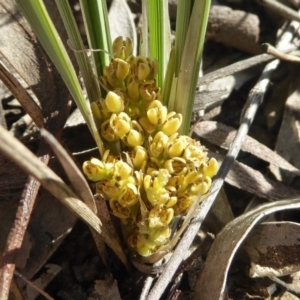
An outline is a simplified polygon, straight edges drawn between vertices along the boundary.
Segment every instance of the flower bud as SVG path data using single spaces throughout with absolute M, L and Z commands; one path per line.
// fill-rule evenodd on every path
M 134 63 L 136 69 L 135 70 L 135 76 L 136 76 L 138 81 L 142 81 L 146 79 L 148 79 L 147 78 L 151 72 L 151 69 L 146 58 L 141 56 L 137 56 L 134 61 L 133 63 Z
M 139 86 L 140 86 L 138 82 L 137 82 L 131 77 L 130 77 L 127 83 L 127 91 L 130 98 L 133 102 L 137 102 L 140 98 Z
M 155 100 L 149 105 L 147 113 L 148 120 L 154 125 L 159 125 L 166 121 L 167 115 L 167 108 L 164 106 L 162 104 L 159 100 Z
M 116 76 L 115 71 L 112 63 L 108 66 L 103 68 L 103 79 L 102 79 L 104 83 L 107 82 L 111 85 L 106 87 L 110 90 L 117 88 L 121 86 L 122 82 L 122 80 L 118 79 Z
M 141 146 L 137 146 L 133 149 L 132 153 L 132 157 L 133 155 L 132 161 L 134 168 L 138 170 L 142 168 L 147 162 L 148 158 L 148 156 L 147 152 L 145 148 Z
M 115 60 L 114 58 L 115 70 L 116 68 L 115 75 L 116 73 L 116 78 L 120 80 L 124 80 L 127 76 L 128 75 L 130 70 L 130 66 L 129 63 L 121 59 L 116 58 Z
M 105 101 L 106 106 L 109 111 L 113 113 L 119 113 L 123 111 L 124 109 L 124 102 L 122 93 L 120 93 L 120 95 L 112 91 L 109 91 L 106 96 Z
M 165 122 L 162 126 L 161 130 L 168 136 L 170 136 L 178 131 L 182 123 L 182 115 L 180 114 L 176 114 L 175 112 L 171 112 L 167 115 L 167 119 Z
M 218 168 L 218 163 L 216 159 L 215 158 L 211 158 L 208 162 L 208 166 L 207 163 L 205 167 L 203 167 L 203 173 L 205 176 L 212 177 L 217 174 Z
M 95 119 L 100 120 L 101 120 L 101 115 L 100 111 L 96 102 L 92 102 L 90 106 L 91 106 L 91 110 L 93 115 Z
M 132 121 L 131 124 L 131 129 L 128 133 L 124 138 L 123 140 L 125 143 L 126 144 L 131 147 L 141 146 L 143 144 L 144 140 L 144 133 L 142 128 L 137 121 Z
M 131 54 L 132 50 L 132 42 L 130 38 L 123 38 L 122 36 L 118 36 L 113 42 L 112 46 L 112 50 L 114 58 L 119 58 L 125 60 Z

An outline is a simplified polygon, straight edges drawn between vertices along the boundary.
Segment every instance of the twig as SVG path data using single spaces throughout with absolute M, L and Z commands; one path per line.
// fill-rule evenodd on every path
M 51 297 L 48 293 L 45 292 L 41 289 L 35 284 L 32 282 L 28 280 L 20 273 L 16 270 L 13 272 L 18 276 L 30 286 L 37 291 L 47 299 L 50 300 L 55 300 L 55 299 Z
M 299 288 L 298 290 L 296 284 L 294 287 L 292 284 L 288 284 L 285 282 L 276 277 L 272 277 L 274 276 L 270 277 L 269 277 L 272 281 L 276 283 L 287 290 L 289 292 L 297 297 L 300 297 L 300 291 Z
M 274 55 L 265 54 L 262 54 L 237 62 L 225 67 L 218 69 L 203 76 L 199 78 L 198 83 L 198 85 L 203 85 L 212 82 L 216 80 L 236 73 L 256 66 L 260 64 L 268 62 L 274 59 Z M 296 46 L 292 44 L 290 44 L 281 51 L 284 53 L 288 53 L 292 51 L 296 50 Z
M 296 11 L 277 1 L 271 0 L 257 0 L 258 3 L 272 10 L 288 20 L 294 20 L 300 22 L 300 14 Z
M 154 277 L 148 276 L 145 281 L 143 287 L 139 300 L 147 300 L 147 296 L 154 280 Z
M 4 83 L 6 86 L 16 98 L 32 119 L 39 128 L 44 126 L 44 122 L 42 113 L 41 109 L 36 103 L 31 96 L 27 91 L 11 73 L 0 60 L 0 78 Z
M 300 57 L 290 54 L 282 53 L 284 52 L 280 51 L 273 46 L 267 43 L 263 43 L 265 44 L 262 44 L 262 48 L 264 52 L 274 56 L 275 57 L 279 59 L 291 62 L 294 62 L 299 63 L 300 61 Z
M 211 207 L 218 193 L 224 182 L 224 180 L 240 150 L 242 142 L 247 133 L 259 106 L 262 103 L 264 95 L 270 82 L 270 76 L 279 64 L 280 60 L 275 60 L 266 65 L 262 74 L 257 83 L 250 93 L 246 106 L 245 112 L 243 116 L 241 124 L 233 142 L 221 167 L 211 187 L 211 193 L 202 203 L 199 209 L 195 212 L 195 216 L 192 220 L 184 235 L 176 248 L 170 260 L 161 274 L 148 296 L 148 300 L 158 300 L 165 290 L 183 259 L 184 255 L 192 243 L 200 227 Z M 286 31 L 282 36 L 279 43 L 279 49 L 283 49 L 292 38 L 292 32 Z M 289 26 L 288 30 L 295 32 Z

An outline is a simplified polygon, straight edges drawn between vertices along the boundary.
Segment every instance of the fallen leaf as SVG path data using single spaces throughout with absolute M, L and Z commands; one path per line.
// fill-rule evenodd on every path
M 121 300 L 117 282 L 112 276 L 106 276 L 108 277 L 104 280 L 97 280 L 95 281 L 95 285 L 94 287 L 95 289 L 101 297 L 101 300 Z
M 249 273 L 250 277 L 281 276 L 289 275 L 298 271 L 300 271 L 300 262 L 299 258 L 300 244 L 299 234 L 300 224 L 291 222 L 267 222 L 261 224 L 254 228 L 249 236 L 246 240 L 244 247 L 251 261 L 251 267 Z
M 238 161 L 234 161 L 233 165 L 225 179 L 225 181 L 231 185 L 248 192 L 259 197 L 274 200 L 295 197 L 299 195 L 299 191 L 289 186 L 277 181 L 270 179 L 265 176 L 260 172 Z M 220 155 L 215 153 L 209 152 L 209 157 L 215 157 L 220 163 L 224 158 Z
M 226 282 L 229 269 L 232 261 L 237 251 L 240 247 L 242 243 L 253 229 L 255 225 L 262 221 L 267 216 L 279 211 L 300 208 L 300 198 L 294 198 L 292 199 L 279 201 L 262 205 L 251 211 L 240 216 L 226 225 L 224 229 L 220 232 L 213 243 L 208 255 L 202 272 L 197 282 L 195 292 L 195 299 L 206 300 L 221 300 L 225 298 Z
M 194 132 L 200 137 L 206 140 L 215 145 L 228 149 L 234 138 L 236 134 L 236 130 L 233 128 L 217 122 L 213 121 L 204 121 L 198 123 L 194 128 Z M 249 136 L 246 136 L 242 144 L 241 150 L 248 152 L 267 162 L 287 171 L 291 172 L 297 175 L 300 175 L 300 170 L 291 164 L 281 156 L 267 147 L 256 140 Z

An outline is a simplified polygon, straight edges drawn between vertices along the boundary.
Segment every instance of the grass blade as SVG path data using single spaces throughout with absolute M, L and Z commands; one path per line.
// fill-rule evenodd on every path
M 150 57 L 158 59 L 158 68 L 157 83 L 160 88 L 164 87 L 163 86 L 166 70 L 171 48 L 170 35 L 170 26 L 168 10 L 168 1 L 154 0 L 152 1 L 148 1 L 148 20 L 150 44 Z
M 93 67 L 95 71 L 95 66 L 91 65 L 91 60 L 89 59 L 86 51 L 84 51 L 84 46 L 74 17 L 70 6 L 68 0 L 55 0 L 67 32 L 69 40 L 70 47 L 75 50 L 74 53 L 85 85 L 88 96 L 89 101 L 93 102 L 101 98 L 99 83 L 96 75 L 93 71 Z
M 180 73 L 179 73 L 176 91 L 175 107 L 175 111 L 182 114 L 183 118 L 183 122 L 180 130 L 180 134 L 188 134 L 189 130 L 192 111 L 196 89 L 202 54 L 205 35 L 209 13 L 211 0 L 195 0 L 187 33 L 180 66 Z
M 107 10 L 106 1 L 102 0 L 80 0 L 80 3 L 83 15 L 87 37 L 88 37 L 89 47 L 93 49 L 98 49 L 102 51 L 97 52 L 93 52 L 93 55 L 96 67 L 98 78 L 102 73 L 103 67 L 109 65 L 110 60 L 112 56 L 110 30 L 108 20 L 108 15 Z
M 43 1 L 39 0 L 29 0 L 25 1 L 21 0 L 15 0 L 19 8 L 20 8 L 30 24 L 34 32 L 62 77 L 82 114 L 97 144 L 101 155 L 104 153 L 102 142 L 97 129 L 93 120 L 93 117 L 89 106 L 84 98 L 80 84 L 70 59 L 50 17 L 44 5 Z

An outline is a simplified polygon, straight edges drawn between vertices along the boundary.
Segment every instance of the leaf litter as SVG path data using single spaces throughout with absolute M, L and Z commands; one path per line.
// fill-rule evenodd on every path
M 187 299 L 194 290 L 194 299 L 221 299 L 227 292 L 232 299 L 249 299 L 247 293 L 253 291 L 231 285 L 226 286 L 226 282 L 231 283 L 230 265 L 235 260 L 239 260 L 240 247 L 245 239 L 245 246 L 252 251 L 256 250 L 255 245 L 263 248 L 268 246 L 269 238 L 262 239 L 267 235 L 259 223 L 268 217 L 273 220 L 281 221 L 280 226 L 284 228 L 290 224 L 284 220 L 293 219 L 295 227 L 299 222 L 299 218 L 295 217 L 292 212 L 299 208 L 299 199 L 295 198 L 298 194 L 298 186 L 285 179 L 282 173 L 287 174 L 296 182 L 299 175 L 297 152 L 297 143 L 299 143 L 298 126 L 299 113 L 297 111 L 298 106 L 291 101 L 298 101 L 296 74 L 289 85 L 290 95 L 287 100 L 282 122 L 278 124 L 281 118 L 273 119 L 273 127 L 269 127 L 267 131 L 263 126 L 269 121 L 269 117 L 265 117 L 264 123 L 261 122 L 263 106 L 258 109 L 258 120 L 254 120 L 253 126 L 258 126 L 260 130 L 259 135 L 260 142 L 256 139 L 247 135 L 248 128 L 242 132 L 243 142 L 240 149 L 247 154 L 246 158 L 256 156 L 261 161 L 265 161 L 264 165 L 251 158 L 246 164 L 243 160 L 243 155 L 234 162 L 238 152 L 235 147 L 239 148 L 242 138 L 237 142 L 236 131 L 239 127 L 240 110 L 244 105 L 245 95 L 255 83 L 250 75 L 243 81 L 241 87 L 236 89 L 230 88 L 229 92 L 219 94 L 215 99 L 219 102 L 214 106 L 207 106 L 207 110 L 217 107 L 220 111 L 215 114 L 215 119 L 201 122 L 195 126 L 195 133 L 204 141 L 210 142 L 206 145 L 212 151 L 217 152 L 220 159 L 225 161 L 225 166 L 221 168 L 220 176 L 215 182 L 213 191 L 201 206 L 197 216 L 192 222 L 181 242 L 167 266 L 163 266 L 164 271 L 156 280 L 149 280 L 145 275 L 135 272 L 138 279 L 131 275 L 126 277 L 120 275 L 120 269 L 122 274 L 127 274 L 120 265 L 115 262 L 117 258 L 110 257 L 104 265 L 99 266 L 101 271 L 97 270 L 94 275 L 89 274 L 84 267 L 84 257 L 91 260 L 99 254 L 88 249 L 82 250 L 78 248 L 81 258 L 77 258 L 79 270 L 81 267 L 83 276 L 89 278 L 88 285 L 79 277 L 69 280 L 74 286 L 73 292 L 81 299 L 98 299 L 95 290 L 106 295 L 107 299 L 111 299 L 109 295 L 123 299 L 139 299 L 139 295 L 143 288 L 143 283 L 151 282 L 145 299 L 158 299 L 163 292 L 168 293 L 167 284 L 173 279 L 172 271 L 175 273 L 182 259 L 177 259 L 181 251 L 185 251 L 193 241 L 195 234 L 199 232 L 199 227 L 202 222 L 205 231 L 218 233 L 216 239 L 209 251 L 207 258 L 203 257 L 205 267 L 197 273 L 199 277 L 195 290 L 193 286 L 186 288 L 183 283 L 178 285 L 177 289 L 181 291 L 182 299 Z M 53 253 L 58 265 L 71 264 L 71 268 L 78 270 L 70 261 L 70 258 L 64 257 L 64 262 L 54 255 L 59 250 L 59 246 L 66 235 L 67 229 L 73 227 L 75 217 L 70 213 L 70 222 L 63 225 L 61 221 L 65 214 L 60 214 L 62 207 L 54 205 L 51 209 L 52 218 L 50 227 L 46 229 L 42 227 L 44 231 L 50 232 L 54 247 L 49 251 L 45 251 L 46 239 L 38 239 L 38 231 L 30 231 L 30 243 L 27 236 L 27 253 L 23 259 L 27 261 L 26 267 L 21 270 L 29 280 L 33 278 Z M 272 223 L 271 231 L 278 231 L 278 235 L 274 234 L 273 245 L 275 252 L 265 251 L 264 256 L 266 262 L 275 253 L 279 253 L 280 246 L 290 247 L 290 252 L 298 243 L 297 230 L 286 229 L 282 235 L 278 229 L 278 224 Z M 234 201 L 236 189 L 234 193 L 229 189 L 227 183 L 243 191 L 245 195 L 259 197 L 264 204 L 261 206 L 243 214 L 237 212 L 237 205 Z M 271 278 L 268 284 L 269 298 L 272 293 L 271 285 L 276 294 L 277 299 L 284 299 L 285 290 L 291 291 L 294 295 L 298 293 L 293 290 L 293 283 L 281 282 Z M 48 288 L 50 295 L 57 290 L 61 291 L 56 293 L 63 299 L 72 299 L 72 291 L 63 279 L 64 287 L 55 278 Z M 246 0 L 243 4 L 237 4 L 242 12 L 248 11 L 255 12 L 253 17 L 261 22 L 260 26 L 264 29 L 264 21 L 257 6 L 252 7 Z M 258 25 L 256 21 L 246 26 L 254 26 L 255 40 L 247 39 L 255 46 L 245 45 L 244 51 L 252 53 L 258 49 Z M 289 256 L 290 277 L 296 282 L 297 276 L 293 272 L 297 272 L 297 257 Z M 47 211 L 41 211 L 42 206 L 38 205 L 35 209 L 31 218 L 31 223 L 43 224 L 42 218 L 34 219 L 34 215 L 40 214 L 47 217 Z M 208 49 L 214 49 L 219 56 L 229 51 L 225 47 L 210 41 L 207 45 Z M 241 259 L 241 264 L 245 266 L 253 266 L 259 262 L 251 253 L 246 262 Z M 209 226 L 209 222 L 203 222 L 205 217 L 212 218 L 211 214 L 219 220 L 219 227 Z M 229 36 L 227 41 L 219 40 L 236 52 L 236 45 Z M 6 57 L 10 63 L 15 63 L 17 71 L 25 76 L 26 74 L 20 65 L 12 61 L 16 57 Z M 78 136 L 77 130 L 83 128 L 75 124 L 73 132 L 71 127 L 71 136 L 65 135 L 66 143 L 74 137 L 74 130 Z M 219 189 L 224 186 L 222 201 L 213 203 Z M 7 226 L 8 231 L 14 218 L 13 209 L 5 207 L 6 211 L 11 211 L 10 222 Z M 206 54 L 207 59 L 204 63 L 204 70 L 208 68 L 206 64 L 214 64 L 214 59 L 209 62 L 211 56 Z M 1 202 L 2 207 L 9 206 L 8 196 L 4 196 Z M 238 273 L 246 280 L 250 275 L 239 268 Z M 16 171 L 10 171 L 10 183 L 16 178 Z M 280 276 L 278 269 L 272 273 L 268 273 L 263 276 Z M 247 204 L 244 200 L 239 200 L 238 206 L 246 208 Z M 67 277 L 62 271 L 54 275 L 61 279 Z M 72 244 L 74 238 L 72 234 L 64 241 Z M 37 97 L 41 101 L 41 90 L 45 94 L 46 88 L 42 86 Z M 271 143 L 264 139 L 264 132 L 271 136 Z M 276 65 L 274 78 L 272 78 L 273 85 L 281 83 L 276 80 Z M 7 189 L 7 183 L 1 175 L 2 186 Z M 291 241 L 289 245 L 284 244 L 288 234 Z M 84 160 L 84 153 L 77 155 L 77 159 Z M 132 15 L 128 14 L 128 24 L 132 24 Z M 63 244 L 62 249 L 73 249 L 69 245 Z M 263 290 L 265 282 L 261 281 L 257 283 Z M 5 234 L 1 240 L 1 247 L 4 247 L 5 239 Z M 49 197 L 45 200 L 51 203 L 57 203 Z M 98 204 L 96 198 L 96 204 L 99 210 L 106 210 Z M 22 291 L 24 283 L 17 279 Z M 24 179 L 18 184 L 21 188 L 26 177 L 22 175 Z M 215 8 L 212 12 L 222 10 L 222 6 Z M 19 194 L 15 189 L 14 196 L 18 200 Z M 211 16 L 211 20 L 221 21 L 215 16 Z M 90 157 L 92 150 L 84 149 Z M 82 286 L 89 286 L 91 290 L 84 290 Z M 276 126 L 281 126 L 277 137 Z M 229 155 L 225 155 L 224 149 L 229 149 Z M 130 2 L 132 11 L 137 8 Z M 121 17 L 111 15 L 110 18 L 117 19 Z M 273 42 L 275 42 L 275 30 L 273 30 Z M 266 167 L 270 164 L 271 175 Z M 5 174 L 4 169 L 0 168 L 1 174 Z M 108 223 L 112 224 L 106 212 Z M 88 230 L 84 232 L 85 236 L 89 236 Z M 211 206 L 213 207 L 210 214 L 207 214 Z M 41 246 L 34 251 L 37 243 Z M 205 104 L 201 103 L 201 109 L 205 108 Z M 227 212 L 222 218 L 222 210 Z M 93 245 L 92 237 L 88 243 Z M 58 167 L 57 172 L 64 174 Z M 205 89 L 199 95 L 207 93 Z M 25 145 L 31 145 L 24 139 Z M 106 270 L 107 264 L 112 270 Z M 271 101 L 276 101 L 276 94 Z M 32 253 L 40 253 L 34 257 Z M 230 1 L 225 1 L 230 7 Z M 241 288 L 245 293 L 240 294 Z M 267 264 L 263 268 L 270 268 Z M 44 106 L 43 102 L 41 106 L 44 111 Z M 268 14 L 267 9 L 263 13 Z M 291 69 L 296 68 L 292 64 Z M 31 78 L 37 78 L 31 74 Z M 39 78 L 36 82 L 42 82 Z M 276 142 L 276 148 L 272 150 Z M 236 34 L 247 34 L 247 32 L 241 33 Z M 264 100 L 268 101 L 267 95 Z M 217 100 L 220 96 L 222 101 Z M 100 216 L 101 220 L 106 217 Z M 223 231 L 219 232 L 224 225 Z M 279 210 L 283 212 L 278 215 Z M 28 224 L 30 230 L 32 225 Z M 15 43 L 14 47 L 19 48 Z M 86 146 L 91 142 L 87 141 Z M 49 82 L 49 86 L 54 85 Z M 250 115 L 251 119 L 255 115 Z M 3 158 L 4 163 L 7 158 Z M 256 162 L 252 166 L 251 162 Z M 185 244 L 185 249 L 181 247 Z M 245 110 L 247 113 L 247 104 Z

